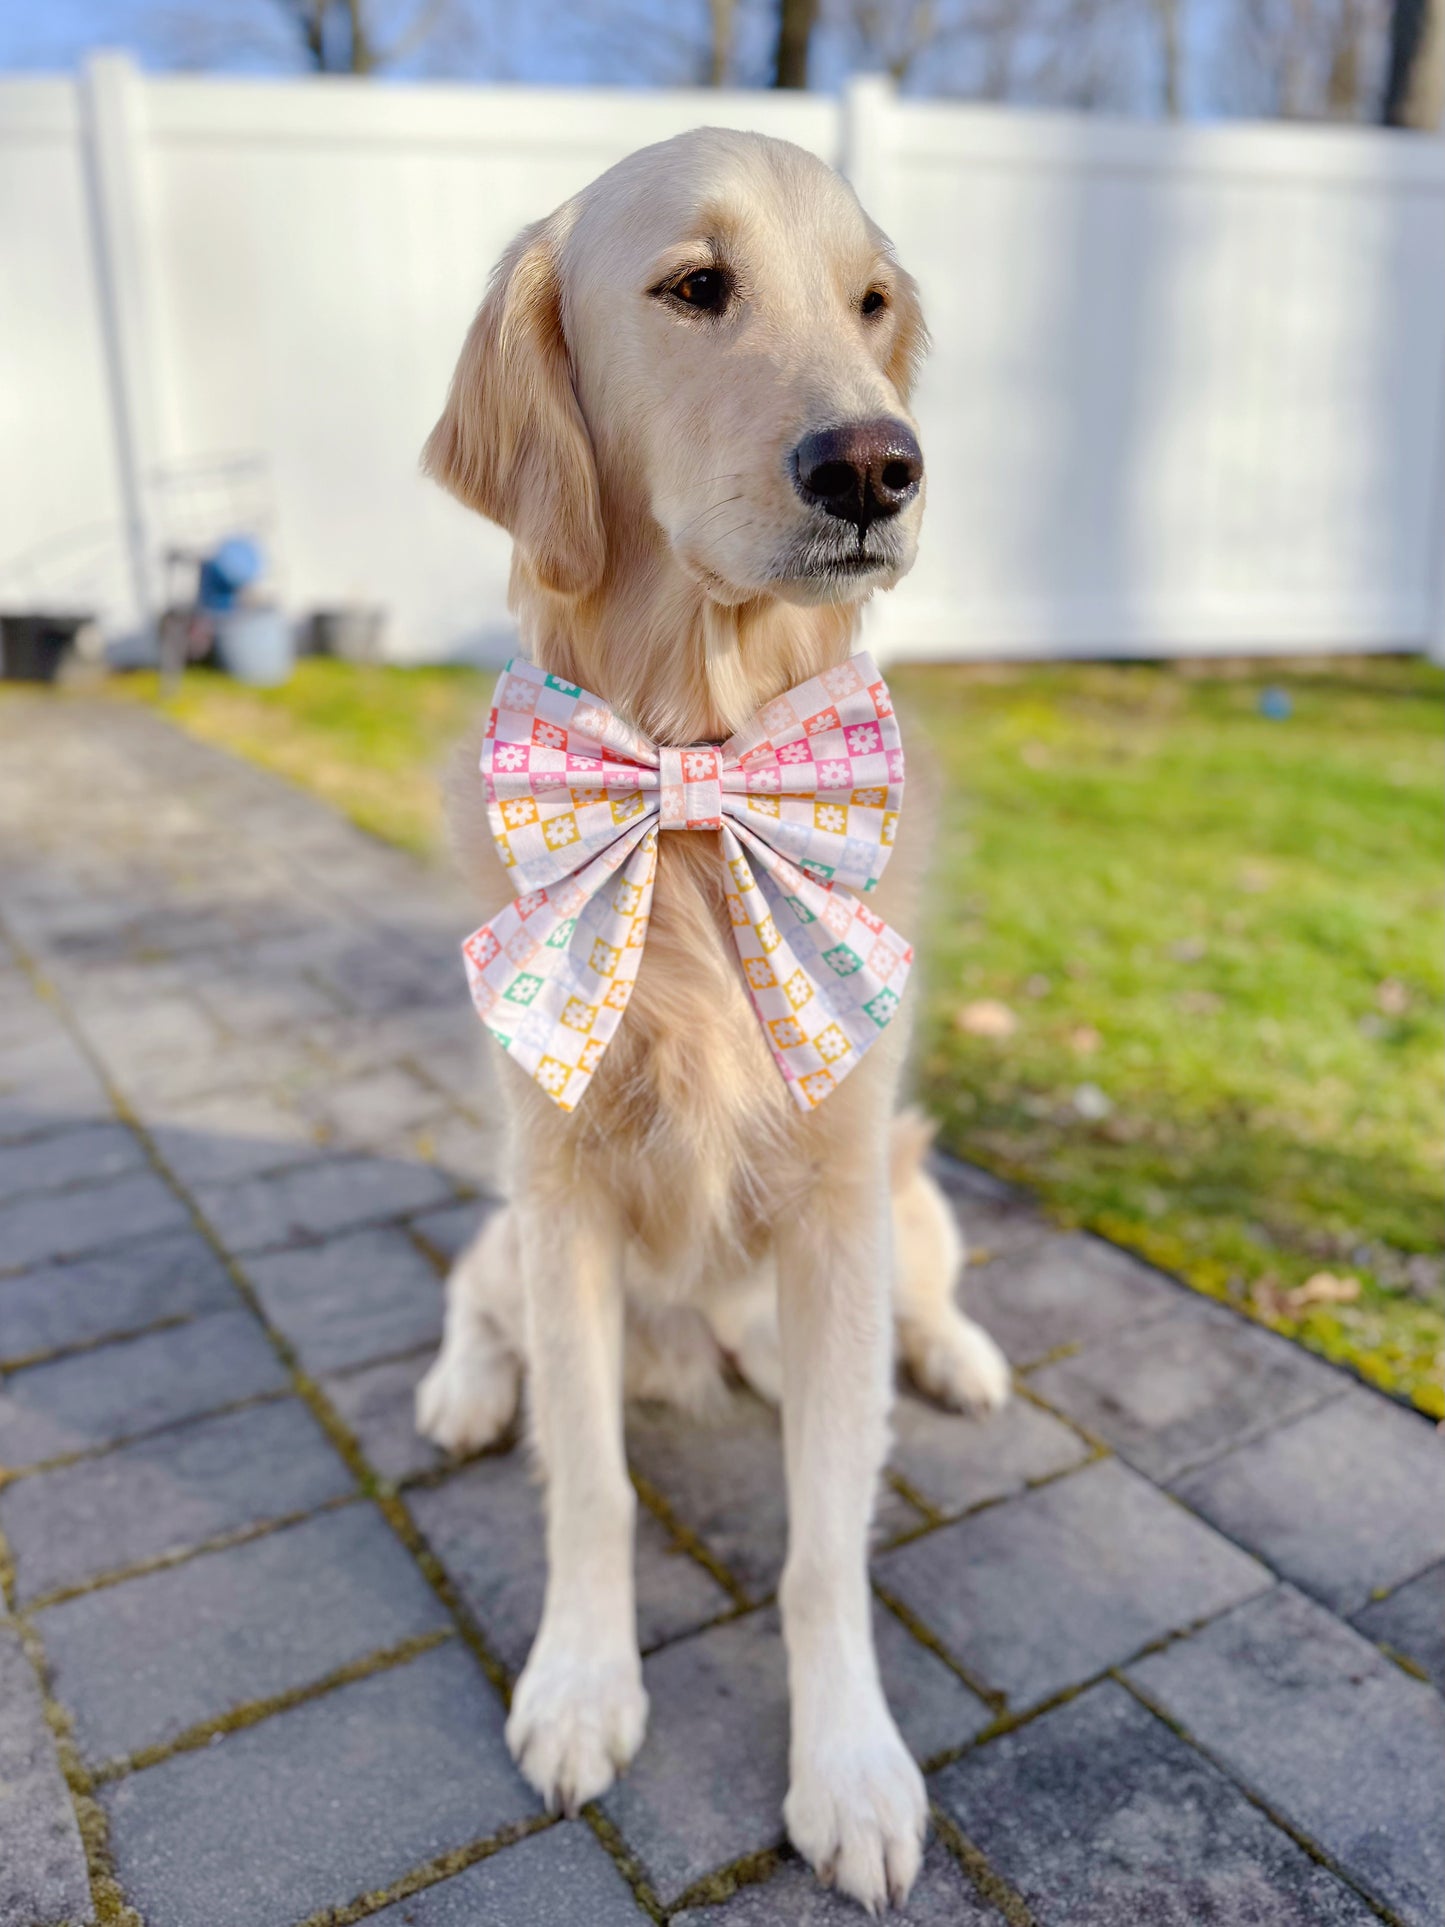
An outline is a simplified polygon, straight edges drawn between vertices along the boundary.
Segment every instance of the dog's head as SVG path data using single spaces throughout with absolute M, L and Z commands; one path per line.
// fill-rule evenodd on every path
M 607 563 L 610 522 L 645 516 L 685 572 L 717 602 L 738 603 L 769 594 L 800 603 L 849 601 L 897 581 L 913 563 L 923 502 L 923 461 L 906 403 L 926 340 L 915 286 L 848 186 L 813 156 L 778 140 L 705 128 L 632 155 L 511 246 L 466 339 L 445 409 L 424 450 L 425 468 L 462 500 L 509 530 L 537 581 L 554 592 L 577 595 L 596 587 Z

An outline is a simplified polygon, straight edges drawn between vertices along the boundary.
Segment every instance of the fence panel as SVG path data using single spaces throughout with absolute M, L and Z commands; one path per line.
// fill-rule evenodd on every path
M 974 655 L 1423 646 L 1439 633 L 1445 598 L 1445 143 L 1334 129 L 1157 127 L 897 100 L 881 82 L 857 82 L 841 100 L 796 95 L 594 92 L 152 78 L 108 56 L 84 80 L 0 84 L 0 604 L 29 599 L 37 551 L 49 597 L 94 602 L 121 628 L 157 601 L 159 551 L 243 525 L 263 532 L 292 610 L 355 599 L 385 604 L 398 659 L 498 654 L 508 646 L 506 539 L 419 478 L 415 462 L 489 268 L 513 234 L 632 148 L 704 121 L 776 132 L 844 165 L 922 283 L 935 343 L 918 402 L 929 466 L 930 507 L 917 571 L 869 616 L 878 646 L 909 654 Z

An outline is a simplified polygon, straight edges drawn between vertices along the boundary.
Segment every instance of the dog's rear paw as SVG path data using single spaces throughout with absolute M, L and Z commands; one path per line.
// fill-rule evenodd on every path
M 1011 1371 L 1003 1352 L 987 1332 L 955 1309 L 945 1320 L 925 1330 L 916 1328 L 900 1333 L 901 1345 L 911 1377 L 925 1394 L 950 1407 L 982 1416 L 1005 1406 L 1011 1391 Z
M 577 1652 L 535 1649 L 516 1687 L 506 1729 L 507 1744 L 522 1774 L 543 1797 L 550 1811 L 574 1815 L 583 1805 L 604 1793 L 636 1754 L 645 1733 L 649 1705 L 636 1655 L 605 1662 Z
M 521 1377 L 516 1359 L 495 1343 L 459 1343 L 448 1339 L 416 1390 L 415 1417 L 418 1431 L 444 1449 L 459 1456 L 494 1444 L 506 1431 L 516 1411 Z
M 926 1798 L 922 1776 L 889 1719 L 865 1738 L 850 1733 L 847 1744 L 817 1752 L 806 1767 L 796 1772 L 783 1809 L 788 1835 L 799 1852 L 812 1863 L 822 1883 L 834 1886 L 875 1915 L 904 1904 L 920 1867 L 926 1818 Z

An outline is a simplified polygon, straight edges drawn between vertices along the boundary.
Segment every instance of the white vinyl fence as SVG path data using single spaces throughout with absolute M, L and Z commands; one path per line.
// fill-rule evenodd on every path
M 141 624 L 164 593 L 161 552 L 245 527 L 264 536 L 287 608 L 384 603 L 397 660 L 497 654 L 506 648 L 507 540 L 420 479 L 415 462 L 489 268 L 511 235 L 630 149 L 706 121 L 790 137 L 844 167 L 923 285 L 935 346 L 918 404 L 931 480 L 920 564 L 874 617 L 873 640 L 898 654 L 973 656 L 1430 646 L 1441 638 L 1445 585 L 1445 142 L 1343 129 L 1156 126 L 897 100 L 881 82 L 858 82 L 843 99 L 734 93 L 621 93 L 144 78 L 122 57 L 101 56 L 76 80 L 0 80 L 0 606 L 91 603 L 117 633 Z

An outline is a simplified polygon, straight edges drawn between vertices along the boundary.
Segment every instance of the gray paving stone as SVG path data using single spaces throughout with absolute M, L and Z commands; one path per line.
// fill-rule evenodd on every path
M 634 1406 L 627 1413 L 627 1452 L 633 1469 L 659 1491 L 681 1523 L 694 1530 L 753 1600 L 764 1598 L 776 1587 L 787 1548 L 787 1506 L 777 1414 L 751 1394 L 738 1394 L 720 1417 L 698 1420 L 660 1406 Z
M 1037 1927 L 1193 1927 L 1207 1921 L 1226 1927 L 1365 1927 L 1376 1918 L 1357 1895 L 1303 1852 L 1222 1774 L 1111 1681 L 946 1767 L 934 1784 L 935 1797 L 996 1870 L 1021 1894 Z
M 525 1451 L 482 1459 L 434 1489 L 414 1492 L 407 1500 L 413 1516 L 478 1621 L 494 1654 L 514 1673 L 520 1672 L 541 1618 L 546 1568 L 542 1499 Z M 692 1631 L 730 1609 L 733 1601 L 696 1561 L 672 1548 L 666 1532 L 652 1515 L 638 1508 L 635 1551 L 639 1642 L 644 1650 Z
M 397 1483 L 447 1464 L 449 1457 L 416 1430 L 414 1406 L 415 1389 L 436 1354 L 433 1346 L 421 1352 L 320 1380 L 321 1386 L 342 1421 L 348 1426 L 373 1469 L 383 1478 Z
M 411 1229 L 447 1264 L 454 1260 L 479 1232 L 486 1220 L 497 1207 L 495 1203 L 487 1201 L 469 1201 L 424 1214 L 412 1220 Z
M 391 1883 L 415 1866 L 537 1813 L 539 1804 L 514 1770 L 504 1748 L 501 1705 L 465 1647 L 454 1641 L 413 1661 L 327 1694 L 196 1752 L 186 1752 L 104 1789 L 116 1869 L 127 1895 L 151 1927 L 287 1927 L 304 1915 Z
M 94 1920 L 84 1853 L 72 1805 L 57 1760 L 38 1685 L 13 1624 L 0 1618 L 0 1927 L 83 1927 Z
M 374 1507 L 343 1507 L 258 1539 L 61 1603 L 36 1615 L 55 1694 L 73 1714 L 75 1736 L 92 1765 L 174 1739 L 189 1728 L 241 1705 L 312 1683 L 353 1661 L 450 1624 L 447 1613 L 409 1556 Z
M 323 1244 L 250 1257 L 244 1267 L 270 1318 L 294 1344 L 308 1369 L 319 1372 L 336 1370 L 436 1342 L 441 1334 L 443 1295 L 437 1272 L 405 1233 L 392 1227 L 338 1236 Z
M 858 1927 L 864 1916 L 853 1902 L 822 1886 L 809 1867 L 792 1859 L 765 1883 L 744 1886 L 726 1903 L 687 1909 L 673 1917 L 672 1927 Z M 906 1906 L 890 1911 L 885 1918 L 901 1927 L 996 1927 L 1005 1918 L 977 1894 L 939 1839 L 929 1840 L 920 1875 Z
M 1294 1345 L 1226 1311 L 1202 1305 L 1112 1336 L 1032 1375 L 1032 1390 L 1100 1437 L 1152 1479 L 1163 1483 L 1293 1416 L 1344 1395 L 1349 1383 L 1343 1376 Z
M 1345 1615 L 1364 1607 L 1375 1588 L 1395 1586 L 1445 1556 L 1445 1442 L 1426 1420 L 1364 1389 L 1292 1422 L 1182 1478 L 1175 1488 L 1185 1502 L 1299 1585 Z
M 1382 1600 L 1376 1601 L 1355 1616 L 1354 1625 L 1368 1636 L 1409 1660 L 1431 1679 L 1438 1690 L 1445 1694 L 1445 1564 L 1441 1562 Z
M 0 1356 L 16 1360 L 137 1331 L 161 1321 L 232 1307 L 238 1302 L 236 1291 L 208 1244 L 192 1229 L 137 1241 L 68 1263 L 45 1266 L 0 1281 Z
M 787 1504 L 778 1413 L 749 1392 L 734 1394 L 720 1413 L 701 1419 L 658 1405 L 630 1405 L 627 1415 L 628 1456 L 633 1468 L 659 1492 L 681 1524 L 697 1534 L 754 1601 L 771 1596 L 781 1573 L 787 1545 Z M 873 1521 L 873 1543 L 883 1543 L 921 1524 L 923 1516 L 881 1481 Z
M 437 1119 L 448 1107 L 448 1098 L 401 1066 L 392 1066 L 332 1082 L 317 1092 L 317 1115 L 339 1145 L 359 1149 L 387 1149 L 401 1134 Z
M 14 1468 L 96 1447 L 285 1387 L 286 1373 L 252 1313 L 239 1306 L 154 1334 L 127 1340 L 13 1373 L 0 1384 L 0 1464 Z
M 19 1139 L 63 1125 L 71 1126 L 90 1120 L 113 1120 L 114 1109 L 94 1069 L 65 1033 L 47 1016 L 38 1020 L 35 1033 L 0 1050 L 0 1141 Z
M 143 1146 L 133 1132 L 120 1124 L 91 1124 L 0 1149 L 0 1200 L 8 1200 L 29 1194 L 58 1190 L 74 1184 L 93 1184 L 144 1166 L 147 1161 Z
M 935 1653 L 918 1641 L 886 1607 L 875 1601 L 873 1609 L 874 1640 L 883 1687 L 902 1737 L 917 1760 L 923 1764 L 973 1739 L 993 1718 L 988 1708 Z
M 927 1503 L 944 1515 L 958 1514 L 989 1500 L 1000 1498 L 1082 1462 L 1090 1449 L 1062 1423 L 1017 1396 L 1003 1410 L 984 1419 L 968 1418 L 905 1395 L 896 1402 L 893 1415 L 894 1441 L 889 1463 Z
M 646 1918 L 617 1869 L 584 1821 L 555 1825 L 489 1857 L 469 1869 L 367 1917 L 373 1927 L 635 1927 Z
M 189 1213 L 163 1181 L 153 1173 L 145 1170 L 63 1193 L 17 1199 L 0 1208 L 0 1270 L 17 1270 L 110 1246 L 127 1239 L 190 1225 Z
M 244 1253 L 303 1240 L 326 1237 L 340 1231 L 426 1209 L 453 1199 L 453 1190 L 441 1174 L 427 1165 L 391 1159 L 353 1157 L 318 1160 L 275 1175 L 226 1187 L 200 1186 L 196 1199 L 219 1237 L 233 1252 Z
M 987 1329 L 1015 1364 L 1029 1364 L 1065 1345 L 1086 1344 L 1105 1335 L 1180 1310 L 1181 1291 L 1149 1267 L 1119 1249 L 1084 1233 L 1054 1234 L 1044 1240 L 967 1271 L 966 1295 L 969 1310 Z
M 1115 1461 L 1103 1461 L 879 1556 L 874 1565 L 878 1583 L 915 1613 L 972 1675 L 1006 1696 L 1012 1710 L 1021 1710 L 1130 1657 L 1148 1642 L 1236 1603 L 1270 1584 L 1268 1572 Z
M 641 1860 L 663 1906 L 671 1906 L 704 1875 L 743 1856 L 783 1844 L 782 1804 L 787 1786 L 786 1666 L 776 1615 L 770 1609 L 709 1630 L 654 1654 L 643 1666 L 651 1706 L 647 1739 L 627 1772 L 603 1799 L 603 1808 Z
M 166 1105 L 150 1121 L 157 1148 L 172 1170 L 188 1186 L 233 1183 L 317 1158 L 324 1150 L 313 1129 L 300 1116 L 265 1093 L 232 1091 Z
M 703 1876 L 745 1855 L 782 1844 L 781 1805 L 786 1790 L 788 1719 L 785 1652 L 776 1608 L 764 1608 L 664 1648 L 644 1661 L 644 1675 L 651 1702 L 648 1737 L 640 1754 L 602 1804 L 642 1860 L 664 1906 L 670 1906 Z M 881 1608 L 874 1613 L 882 1682 L 905 1740 L 922 1759 L 972 1738 L 988 1720 L 985 1709 L 951 1672 Z
M 199 1421 L 120 1448 L 106 1456 L 22 1479 L 0 1491 L 0 1524 L 15 1554 L 19 1598 L 28 1600 L 128 1565 L 194 1546 L 242 1527 L 314 1509 L 350 1489 L 350 1475 L 301 1403 L 285 1400 Z
M 930 1169 L 954 1207 L 971 1266 L 979 1266 L 1001 1256 L 1015 1253 L 1052 1235 L 1055 1230 L 1025 1193 L 941 1153 L 930 1158 Z M 965 1274 L 963 1293 L 967 1297 L 970 1280 Z
M 1130 1669 L 1130 1677 L 1209 1754 L 1278 1813 L 1302 1830 L 1367 1891 L 1414 1927 L 1439 1927 L 1441 1894 L 1445 1894 L 1445 1701 L 1427 1685 L 1409 1677 L 1349 1628 L 1289 1587 L 1281 1587 Z
M 452 1113 L 428 1125 L 415 1141 L 425 1156 L 460 1183 L 485 1193 L 494 1193 L 502 1188 L 505 1164 L 503 1135 L 499 1118 L 490 1127 L 476 1124 Z

